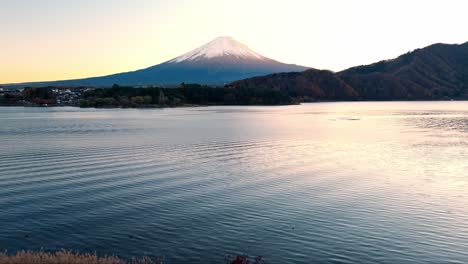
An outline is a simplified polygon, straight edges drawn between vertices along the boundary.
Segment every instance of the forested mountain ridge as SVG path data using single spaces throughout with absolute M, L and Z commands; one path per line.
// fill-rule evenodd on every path
M 238 81 L 231 84 L 232 87 L 259 87 L 285 91 L 291 95 L 302 96 L 316 100 L 420 100 L 443 99 L 468 99 L 468 43 L 460 45 L 436 44 L 404 54 L 395 59 L 381 61 L 373 64 L 355 67 L 336 73 L 320 70 L 311 69 L 300 73 L 293 73 L 275 74 Z

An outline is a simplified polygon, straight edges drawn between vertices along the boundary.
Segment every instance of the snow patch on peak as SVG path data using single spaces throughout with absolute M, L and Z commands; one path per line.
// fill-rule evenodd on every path
M 231 37 L 226 36 L 222 37 L 219 37 L 208 43 L 194 50 L 176 58 L 168 62 L 177 63 L 185 61 L 194 61 L 202 59 L 207 59 L 226 56 L 233 56 L 238 58 L 263 60 L 267 59 L 249 48 L 245 45 L 239 42 Z

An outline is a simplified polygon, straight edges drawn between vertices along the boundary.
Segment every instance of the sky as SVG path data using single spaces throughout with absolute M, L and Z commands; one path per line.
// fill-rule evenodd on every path
M 468 0 L 396 0 L 390 1 L 368 0 L 169 0 L 0 0 L 0 83 L 8 83 L 70 79 L 97 76 L 140 69 L 164 62 L 200 46 L 219 36 L 231 36 L 262 55 L 284 62 L 322 69 L 337 71 L 353 66 L 394 58 L 403 53 L 435 43 L 463 43 L 468 41 Z

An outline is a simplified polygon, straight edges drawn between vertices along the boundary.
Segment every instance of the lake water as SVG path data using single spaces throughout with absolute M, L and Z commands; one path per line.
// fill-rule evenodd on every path
M 145 255 L 165 257 L 167 263 L 224 263 L 224 256 L 242 254 L 263 257 L 269 263 L 468 263 L 468 102 L 357 102 L 306 104 L 298 106 L 254 107 L 222 107 L 134 110 L 105 110 L 66 108 L 0 108 L 0 250 L 40 249 L 51 250 L 67 249 L 128 257 Z

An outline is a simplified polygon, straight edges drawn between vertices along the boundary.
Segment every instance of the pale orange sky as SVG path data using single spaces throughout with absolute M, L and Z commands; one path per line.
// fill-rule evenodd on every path
M 13 1 L 0 1 L 0 83 L 7 83 L 67 79 L 97 76 L 139 69 L 161 63 L 193 49 L 218 36 L 229 35 L 244 43 L 262 55 L 284 62 L 337 71 L 353 66 L 395 57 L 403 53 L 438 42 L 451 43 L 462 43 L 468 41 L 467 27 L 468 17 L 465 13 L 468 8 L 467 2 L 462 0 L 429 1 L 417 0 L 410 1 L 340 0 L 269 0 L 102 0 L 17 0 Z

